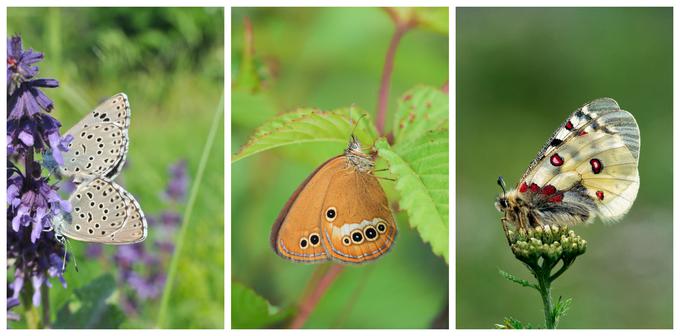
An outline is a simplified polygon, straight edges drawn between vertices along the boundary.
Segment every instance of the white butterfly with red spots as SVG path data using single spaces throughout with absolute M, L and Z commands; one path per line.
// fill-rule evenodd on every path
M 638 166 L 640 147 L 640 137 L 638 125 L 632 114 L 621 109 L 615 100 L 608 98 L 600 98 L 589 103 L 578 109 L 556 130 L 531 163 L 515 189 L 506 191 L 502 176 L 498 181 L 503 189 L 503 194 L 498 197 L 495 205 L 498 210 L 504 213 L 503 221 L 512 223 L 521 228 L 549 225 L 566 225 L 592 222 L 597 216 L 604 222 L 616 221 L 623 217 L 631 207 L 637 195 L 639 184 Z

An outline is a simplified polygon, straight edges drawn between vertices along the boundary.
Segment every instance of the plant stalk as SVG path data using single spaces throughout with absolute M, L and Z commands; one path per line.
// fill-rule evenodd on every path
M 554 314 L 554 305 L 552 299 L 551 284 L 550 273 L 552 266 L 552 264 L 545 261 L 543 267 L 537 270 L 536 274 L 538 282 L 539 287 L 539 291 L 541 295 L 544 308 L 545 324 L 547 329 L 556 329 L 556 317 Z
M 298 329 L 303 327 L 312 312 L 325 292 L 336 279 L 344 268 L 344 266 L 339 264 L 333 264 L 328 269 L 321 279 L 316 284 L 313 280 L 309 283 L 313 285 L 317 286 L 311 291 L 309 295 L 304 298 L 300 305 L 299 312 L 288 328 L 294 329 Z
M 391 39 L 385 59 L 379 92 L 376 121 L 376 127 L 380 135 L 383 135 L 385 130 L 385 122 L 388 104 L 391 79 L 393 71 L 395 54 L 398 46 L 404 34 L 411 28 L 411 24 L 407 23 L 395 22 L 396 24 L 395 30 Z

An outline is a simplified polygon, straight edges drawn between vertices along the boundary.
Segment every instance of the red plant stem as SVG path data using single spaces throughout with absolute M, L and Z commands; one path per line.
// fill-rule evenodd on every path
M 304 298 L 300 305 L 298 314 L 288 328 L 295 329 L 302 328 L 320 299 L 342 271 L 345 266 L 337 264 L 332 264 L 325 273 L 312 292 Z
M 391 39 L 386 56 L 380 85 L 377 109 L 376 126 L 379 134 L 383 135 L 384 131 L 385 121 L 389 98 L 390 86 L 394 63 L 395 54 L 400 41 L 404 34 L 411 28 L 412 24 L 408 23 L 396 22 L 395 30 Z

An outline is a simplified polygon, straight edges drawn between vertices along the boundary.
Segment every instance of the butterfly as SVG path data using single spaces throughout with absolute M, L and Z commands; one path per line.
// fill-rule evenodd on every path
M 640 183 L 638 169 L 640 146 L 640 132 L 636 121 L 632 114 L 621 109 L 616 101 L 610 98 L 599 98 L 579 108 L 556 130 L 531 163 L 515 189 L 507 191 L 502 176 L 497 180 L 504 192 L 496 199 L 495 207 L 504 214 L 503 223 L 510 222 L 521 228 L 549 225 L 566 225 L 592 222 L 597 216 L 606 223 L 620 220 L 630 209 L 636 197 Z
M 139 204 L 131 194 L 113 181 L 120 172 L 125 162 L 129 143 L 128 131 L 130 123 L 131 112 L 127 97 L 124 93 L 118 93 L 102 103 L 63 135 L 73 139 L 68 145 L 68 151 L 63 154 L 63 165 L 59 166 L 52 164 L 52 168 L 59 176 L 72 178 L 77 187 L 68 199 L 73 211 L 56 218 L 54 222 L 54 229 L 58 237 L 66 237 L 82 241 L 112 244 L 124 244 L 143 242 L 147 235 L 147 223 Z
M 385 194 L 374 174 L 375 156 L 364 153 L 358 140 L 353 135 L 343 155 L 336 156 L 323 163 L 304 180 L 287 202 L 273 225 L 270 237 L 272 247 L 277 254 L 284 258 L 298 262 L 315 262 L 334 261 L 346 263 L 361 263 L 379 258 L 390 250 L 398 232 Z

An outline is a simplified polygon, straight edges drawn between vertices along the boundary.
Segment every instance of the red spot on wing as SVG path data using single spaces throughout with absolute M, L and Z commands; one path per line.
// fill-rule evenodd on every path
M 563 194 L 558 194 L 553 196 L 548 199 L 548 202 L 557 203 L 562 202 L 563 198 Z
M 600 160 L 595 158 L 593 159 L 591 159 L 590 162 L 591 167 L 594 174 L 598 174 L 602 171 L 603 167 L 603 166 Z
M 599 200 L 603 200 L 604 198 L 604 192 L 602 191 L 596 191 L 596 195 Z
M 585 136 L 583 135 L 589 134 L 585 131 L 584 130 L 580 131 L 578 135 L 581 136 Z
M 526 182 L 522 182 L 522 183 L 519 188 L 519 191 L 523 193 L 527 191 L 528 190 L 528 186 L 527 186 Z
M 539 191 L 540 189 L 540 188 L 536 183 L 532 183 L 529 188 L 530 188 L 531 192 L 534 192 L 535 193 Z
M 564 159 L 561 157 L 556 153 L 557 154 L 553 154 L 550 158 L 550 161 L 553 166 L 560 166 L 564 163 Z
M 565 126 L 566 129 L 568 130 L 572 130 L 574 126 L 573 125 L 571 121 L 568 121 Z
M 550 195 L 554 194 L 557 190 L 553 185 L 546 185 L 541 189 L 541 193 L 544 195 Z

